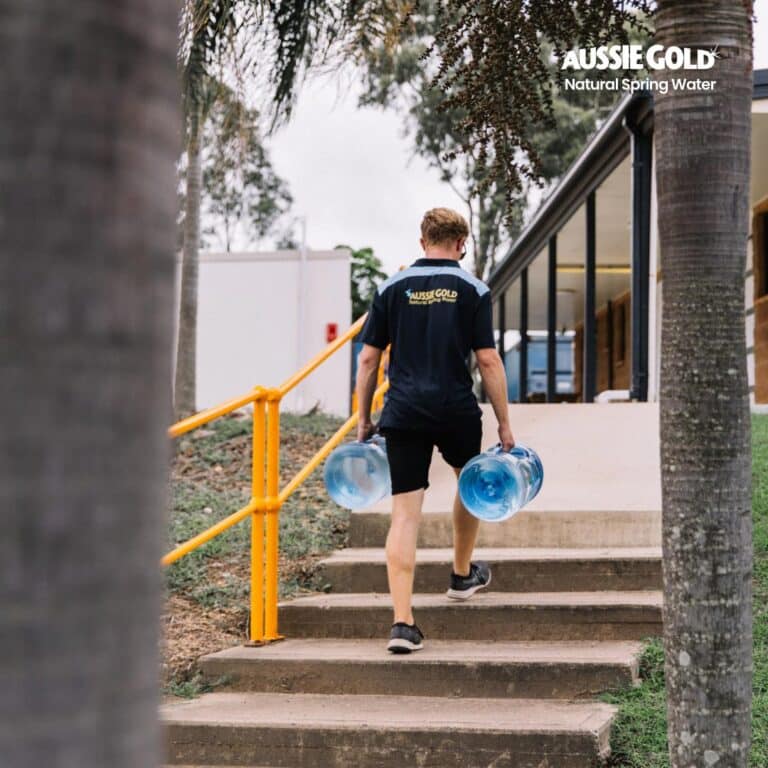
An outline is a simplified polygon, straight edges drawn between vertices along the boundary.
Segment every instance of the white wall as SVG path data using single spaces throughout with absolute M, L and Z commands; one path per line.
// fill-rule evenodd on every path
M 197 356 L 197 409 L 207 408 L 246 392 L 255 385 L 278 386 L 326 346 L 326 323 L 337 323 L 339 335 L 349 327 L 351 315 L 349 251 L 344 250 L 307 252 L 302 344 L 299 335 L 299 287 L 300 253 L 296 252 L 202 254 L 200 263 Z M 350 352 L 348 344 L 328 360 L 284 400 L 283 410 L 307 410 L 317 402 L 324 411 L 339 415 L 349 415 Z

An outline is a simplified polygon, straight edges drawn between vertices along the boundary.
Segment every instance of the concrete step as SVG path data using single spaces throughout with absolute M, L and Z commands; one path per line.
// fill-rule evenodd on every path
M 617 548 L 477 548 L 473 559 L 487 561 L 493 566 L 493 590 L 520 592 L 573 591 L 662 589 L 661 548 Z M 337 551 L 321 562 L 323 577 L 335 592 L 388 592 L 385 552 L 383 548 L 349 548 Z M 414 591 L 426 593 L 443 592 L 447 589 L 452 565 L 453 550 L 448 548 L 418 549 Z
M 167 763 L 175 765 L 264 765 L 316 768 L 323 766 L 355 766 L 359 768 L 399 768 L 417 765 L 421 768 L 477 768 L 491 765 L 495 768 L 540 768 L 545 765 L 560 768 L 589 768 L 608 756 L 610 723 L 616 708 L 600 702 L 571 703 L 559 701 L 515 699 L 463 699 L 356 695 L 213 693 L 194 700 L 163 706 L 162 711 L 168 747 Z
M 338 694 L 389 694 L 403 696 L 427 696 L 491 698 L 520 697 L 525 698 L 574 699 L 591 697 L 607 690 L 634 684 L 638 678 L 638 657 L 642 647 L 638 642 L 515 642 L 477 643 L 462 641 L 429 641 L 422 651 L 404 656 L 393 656 L 385 650 L 385 638 L 373 640 L 304 639 L 289 640 L 262 647 L 236 647 L 203 657 L 200 665 L 206 677 L 212 681 L 226 677 L 231 690 L 258 692 Z
M 415 594 L 413 601 L 415 618 L 428 640 L 455 639 L 488 641 L 507 640 L 589 640 L 636 640 L 662 634 L 662 594 L 657 591 L 603 591 L 599 592 L 565 592 L 519 593 L 482 592 L 465 602 L 454 601 L 442 595 Z M 388 638 L 392 617 L 389 594 L 327 594 L 303 597 L 280 604 L 280 631 L 288 637 Z
M 659 508 L 639 509 L 617 509 L 615 510 L 543 510 L 525 509 L 505 522 L 481 524 L 476 545 L 483 547 L 660 547 L 661 515 Z M 351 547 L 383 547 L 390 524 L 390 500 L 385 500 L 372 511 L 352 512 L 350 519 L 349 542 Z M 427 548 L 452 546 L 452 517 L 450 503 L 435 510 L 425 509 L 420 523 L 418 546 Z

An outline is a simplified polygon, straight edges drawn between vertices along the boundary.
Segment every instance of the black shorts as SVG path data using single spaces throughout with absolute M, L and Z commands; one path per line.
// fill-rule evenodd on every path
M 429 487 L 428 474 L 434 447 L 436 446 L 447 463 L 452 467 L 459 469 L 480 452 L 482 433 L 482 422 L 479 416 L 475 419 L 465 420 L 445 428 L 404 429 L 388 427 L 381 428 L 381 432 L 385 438 L 393 495 Z

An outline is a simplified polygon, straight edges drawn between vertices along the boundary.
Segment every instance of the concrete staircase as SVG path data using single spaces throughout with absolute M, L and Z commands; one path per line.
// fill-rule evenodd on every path
M 294 768 L 419 766 L 423 768 L 580 768 L 597 765 L 607 757 L 613 708 L 595 699 L 600 692 L 636 682 L 641 638 L 661 633 L 661 572 L 658 533 L 659 505 L 655 407 L 643 405 L 577 406 L 512 406 L 516 437 L 539 448 L 547 473 L 543 493 L 527 510 L 506 523 L 484 526 L 476 559 L 487 559 L 494 569 L 491 590 L 460 604 L 444 597 L 451 562 L 449 508 L 455 481 L 438 459 L 434 461 L 418 559 L 413 612 L 426 637 L 425 650 L 406 656 L 389 656 L 384 649 L 391 620 L 383 548 L 388 505 L 352 515 L 350 548 L 334 553 L 322 564 L 330 593 L 296 599 L 280 606 L 280 628 L 289 639 L 263 648 L 234 648 L 203 658 L 201 667 L 210 679 L 229 678 L 227 690 L 164 707 L 169 764 L 193 766 L 248 766 Z M 604 430 L 633 430 L 633 457 L 606 450 Z

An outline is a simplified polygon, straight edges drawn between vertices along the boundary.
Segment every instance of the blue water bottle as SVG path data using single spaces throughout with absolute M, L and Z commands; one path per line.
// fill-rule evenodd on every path
M 369 507 L 391 493 L 390 478 L 385 439 L 379 435 L 375 435 L 366 441 L 347 443 L 338 447 L 329 455 L 324 468 L 324 481 L 330 497 L 340 506 L 354 510 Z
M 497 522 L 510 518 L 537 495 L 543 483 L 543 468 L 540 457 L 531 449 L 519 443 L 507 452 L 499 444 L 470 460 L 460 472 L 458 484 L 460 497 L 467 510 L 479 520 Z

